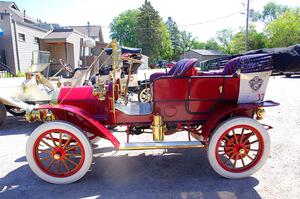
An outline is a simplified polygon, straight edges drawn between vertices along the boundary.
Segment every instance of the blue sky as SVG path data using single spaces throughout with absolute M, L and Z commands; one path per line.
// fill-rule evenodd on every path
M 150 0 L 155 9 L 158 10 L 163 19 L 166 20 L 169 15 L 175 20 L 182 30 L 185 30 L 190 32 L 201 41 L 204 41 L 215 36 L 216 31 L 226 28 L 232 28 L 237 31 L 239 27 L 245 25 L 245 15 L 239 13 L 245 9 L 245 0 L 160 0 Z M 25 10 L 28 15 L 34 18 L 38 18 L 49 23 L 58 23 L 62 25 L 86 25 L 88 20 L 93 25 L 99 25 L 103 26 L 104 39 L 109 42 L 109 29 L 107 28 L 113 18 L 123 11 L 140 7 L 144 2 L 144 0 L 64 0 L 14 0 L 20 10 Z M 252 0 L 250 3 L 250 7 L 256 10 L 261 10 L 266 3 L 270 2 L 270 0 Z M 275 0 L 276 3 L 296 7 L 300 7 L 300 0 Z M 224 19 L 192 26 L 185 26 L 185 25 L 208 21 L 213 19 L 220 18 L 233 14 L 234 12 L 235 14 L 229 17 L 225 17 Z

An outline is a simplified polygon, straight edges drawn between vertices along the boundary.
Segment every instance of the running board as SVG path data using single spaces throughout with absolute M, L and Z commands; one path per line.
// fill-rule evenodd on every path
M 180 148 L 203 148 L 206 146 L 201 143 L 202 142 L 196 141 L 166 141 L 162 142 L 140 142 L 126 143 L 122 143 L 119 148 L 119 150 L 138 150 L 157 149 L 161 149 Z

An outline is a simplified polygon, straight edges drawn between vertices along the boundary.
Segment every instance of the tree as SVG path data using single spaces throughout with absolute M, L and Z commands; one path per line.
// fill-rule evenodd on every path
M 191 49 L 193 44 L 194 39 L 193 38 L 191 33 L 190 32 L 182 31 L 180 33 L 180 52 L 181 50 L 180 54 L 181 54 Z
M 217 43 L 215 39 L 212 38 L 208 40 L 205 42 L 205 49 L 210 50 L 219 50 L 220 48 L 219 44 Z
M 221 50 L 225 52 L 226 53 L 230 54 L 231 53 L 230 44 L 231 41 L 233 37 L 233 30 L 229 28 L 230 29 L 223 29 L 219 31 L 217 31 L 216 36 L 216 38 L 220 44 L 220 46 Z
M 180 56 L 182 52 L 181 51 L 180 42 L 181 44 L 181 39 L 180 31 L 175 21 L 173 21 L 171 17 L 168 17 L 166 24 L 167 27 L 169 32 L 170 38 L 172 45 L 173 54 L 172 59 L 176 60 L 179 59 Z
M 206 45 L 205 42 L 201 42 L 196 40 L 194 40 L 192 45 L 192 49 L 206 49 Z
M 134 10 L 128 10 L 122 13 L 113 19 L 113 20 L 110 25 L 110 36 L 112 39 L 116 39 L 121 45 L 133 47 L 138 47 L 137 26 L 137 18 L 140 12 L 140 11 L 136 9 Z
M 271 22 L 276 19 L 284 13 L 289 9 L 288 6 L 276 4 L 275 2 L 268 2 L 264 7 L 262 12 L 253 12 L 250 17 L 254 22 L 259 21 L 263 22 L 266 25 L 270 23 Z
M 172 43 L 171 41 L 169 32 L 165 23 L 161 22 L 160 26 L 159 31 L 161 35 L 161 39 L 160 54 L 160 58 L 162 59 L 171 60 L 173 55 Z
M 249 29 L 248 38 L 248 46 L 249 50 L 264 48 L 267 40 L 266 36 L 262 33 L 257 32 L 254 25 L 250 25 Z M 234 35 L 229 45 L 232 54 L 237 54 L 241 53 L 245 51 L 245 29 L 243 26 L 238 33 Z
M 290 10 L 270 23 L 266 28 L 268 37 L 269 38 L 267 44 L 268 47 L 283 47 L 295 44 L 300 43 L 300 8 L 292 10 Z
M 149 56 L 151 62 L 159 59 L 160 54 L 161 50 L 162 39 L 161 32 L 161 24 L 162 20 L 158 13 L 153 7 L 150 2 L 146 0 L 144 4 L 139 9 L 140 13 L 138 15 L 137 22 L 137 36 L 140 46 L 143 50 L 143 53 L 148 56 Z

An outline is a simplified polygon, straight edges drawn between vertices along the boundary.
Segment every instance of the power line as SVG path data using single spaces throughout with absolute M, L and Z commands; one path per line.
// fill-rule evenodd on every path
M 244 11 L 240 11 L 242 12 L 238 12 L 234 13 L 224 16 L 213 19 L 208 20 L 196 23 L 181 25 L 177 26 L 180 27 L 186 27 L 191 26 L 200 25 L 213 22 L 227 18 L 228 18 L 235 15 L 240 14 Z
M 225 19 L 231 17 L 235 15 L 242 14 L 243 11 L 244 11 L 246 10 L 242 10 L 242 11 L 233 13 L 231 14 L 216 18 L 200 22 L 190 24 L 178 25 L 178 27 L 186 27 L 200 25 L 209 23 Z M 105 29 L 109 29 L 111 27 L 107 26 L 105 26 L 101 28 Z M 145 29 L 153 29 L 151 28 L 142 28 Z

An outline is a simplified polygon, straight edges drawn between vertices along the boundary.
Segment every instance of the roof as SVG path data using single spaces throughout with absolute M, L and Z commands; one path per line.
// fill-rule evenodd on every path
M 68 42 L 68 38 L 73 34 L 76 34 L 82 37 L 86 37 L 83 34 L 75 30 L 71 29 L 56 29 L 49 31 L 42 39 L 45 41 L 57 42 L 58 41 L 64 41 Z
M 44 39 L 65 39 L 69 37 L 73 32 L 73 29 L 56 29 L 54 30 L 53 30 L 47 33 L 43 38 Z
M 20 10 L 14 2 L 8 1 L 0 1 L 0 13 L 10 13 L 11 15 L 13 20 L 22 25 L 36 29 L 47 32 L 46 31 L 46 30 L 36 26 L 37 20 L 34 19 L 25 14 L 25 16 L 24 17 L 24 12 L 20 11 Z
M 92 25 L 88 26 L 67 26 L 70 28 L 75 29 L 75 30 L 84 34 L 88 36 L 89 35 L 90 37 L 99 38 L 99 41 L 102 42 L 104 41 L 103 36 L 102 29 L 100 25 Z
M 217 50 L 213 50 L 197 49 L 192 49 L 190 50 L 201 55 L 213 56 L 220 55 L 227 55 L 221 51 Z

